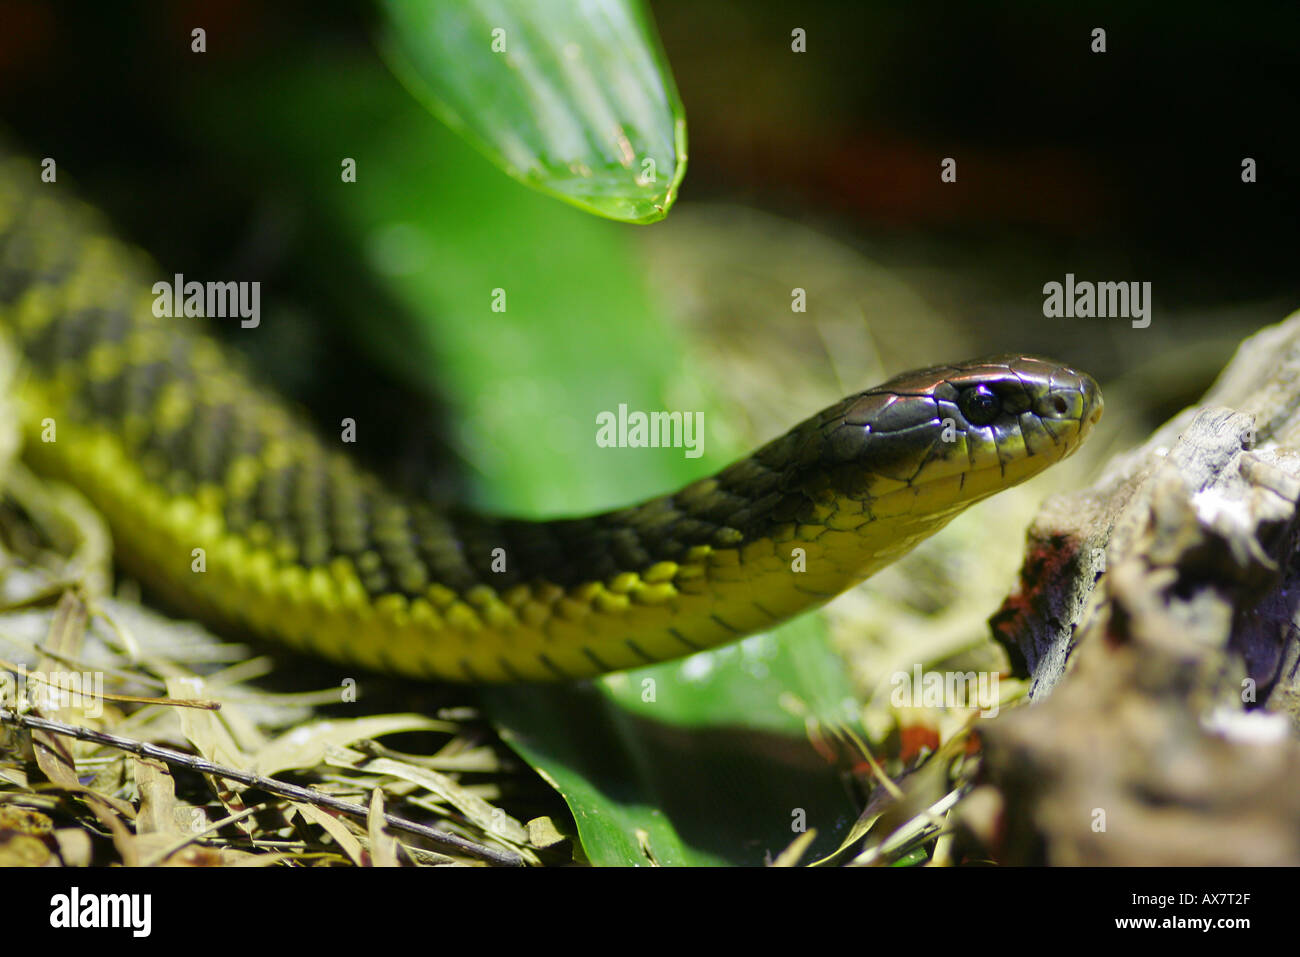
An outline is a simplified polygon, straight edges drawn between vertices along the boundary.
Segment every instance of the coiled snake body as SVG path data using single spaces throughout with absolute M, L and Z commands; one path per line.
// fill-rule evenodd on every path
M 209 621 L 252 631 L 329 658 L 408 675 L 467 681 L 549 680 L 580 677 L 675 658 L 762 629 L 823 603 L 903 554 L 970 504 L 1034 475 L 1074 451 L 1101 413 L 1101 394 L 1092 378 L 1058 363 L 1027 356 L 1004 356 L 907 373 L 837 403 L 717 474 L 640 505 L 590 517 L 538 522 L 448 512 L 394 493 L 242 372 L 192 318 L 155 318 L 151 286 L 170 275 L 113 237 L 93 211 L 67 198 L 65 186 L 41 183 L 36 164 L 0 153 L 0 325 L 25 359 L 19 390 L 28 459 L 37 469 L 78 487 L 109 520 L 120 563 L 180 607 Z

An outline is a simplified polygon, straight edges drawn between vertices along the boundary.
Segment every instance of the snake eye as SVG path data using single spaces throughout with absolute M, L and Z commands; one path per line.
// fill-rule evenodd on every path
M 1001 412 L 1002 403 L 987 385 L 977 385 L 963 391 L 958 397 L 958 407 L 969 423 L 976 426 L 986 426 L 995 421 Z

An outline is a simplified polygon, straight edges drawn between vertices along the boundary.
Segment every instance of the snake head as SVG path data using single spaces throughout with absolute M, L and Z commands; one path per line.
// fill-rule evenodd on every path
M 891 508 L 951 513 L 995 492 L 1025 480 L 1075 452 L 1102 414 L 1101 391 L 1092 376 L 1050 359 L 1021 355 L 1001 355 L 906 373 L 844 401 L 823 424 L 822 466 L 834 472 L 840 492 L 862 499 L 892 498 Z

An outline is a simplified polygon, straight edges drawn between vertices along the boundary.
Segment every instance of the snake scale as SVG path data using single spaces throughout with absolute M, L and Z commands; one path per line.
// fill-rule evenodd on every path
M 972 503 L 1035 475 L 1076 450 L 1102 411 L 1100 391 L 1090 376 L 1049 360 L 1016 354 L 909 372 L 830 406 L 721 472 L 663 497 L 600 515 L 530 522 L 443 509 L 393 491 L 244 371 L 194 318 L 156 318 L 151 287 L 170 274 L 114 236 L 97 212 L 72 198 L 63 184 L 42 183 L 37 165 L 0 149 L 0 331 L 15 344 L 23 364 L 17 391 L 28 460 L 38 472 L 68 482 L 87 496 L 110 523 L 118 562 L 184 612 L 218 625 L 264 636 L 330 659 L 405 675 L 474 682 L 573 679 L 679 657 L 763 629 L 823 603 L 903 554 Z

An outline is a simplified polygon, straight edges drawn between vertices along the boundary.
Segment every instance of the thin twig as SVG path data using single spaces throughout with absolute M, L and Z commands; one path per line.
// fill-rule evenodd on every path
M 238 770 L 168 748 L 117 736 L 70 724 L 18 713 L 0 707 L 0 722 L 64 735 L 117 749 L 230 780 L 293 800 L 321 806 L 365 821 L 370 812 L 366 806 L 341 800 L 317 790 Z M 393 828 L 421 836 L 444 849 L 480 859 L 497 865 L 522 866 L 523 858 L 513 851 L 501 850 L 478 844 L 461 837 L 384 813 L 385 823 Z

